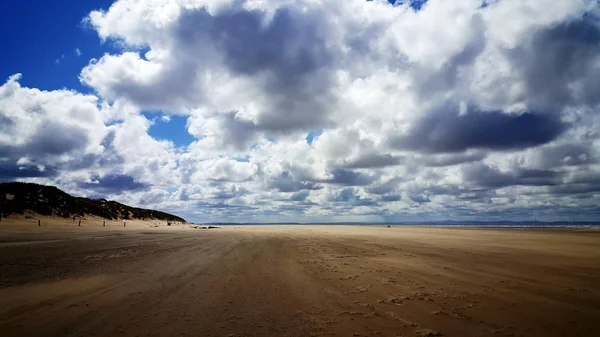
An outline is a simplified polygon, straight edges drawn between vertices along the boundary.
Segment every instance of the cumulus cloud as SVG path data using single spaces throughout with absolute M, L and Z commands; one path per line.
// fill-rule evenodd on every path
M 88 21 L 105 38 L 121 39 L 152 48 L 145 55 L 128 51 L 119 55 L 107 55 L 87 66 L 81 73 L 82 82 L 97 90 L 102 96 L 112 99 L 126 97 L 142 107 L 158 109 L 200 109 L 225 113 L 236 112 L 238 118 L 250 122 L 260 128 L 274 132 L 321 125 L 327 121 L 326 111 L 335 99 L 331 82 L 336 79 L 331 66 L 335 52 L 324 34 L 330 30 L 326 13 L 321 11 L 321 6 L 310 6 L 302 9 L 289 5 L 272 8 L 260 8 L 250 3 L 243 4 L 225 3 L 215 8 L 201 1 L 188 7 L 164 0 L 164 6 L 180 8 L 172 17 L 140 22 L 145 28 L 141 32 L 122 25 L 113 25 L 117 17 L 122 17 L 126 8 L 148 15 L 161 15 L 142 2 L 117 2 L 106 12 L 92 12 Z M 145 29 L 152 30 L 147 35 Z
M 19 82 L 21 75 L 17 74 L 9 78 L 7 82 L 0 87 L 0 155 L 2 156 L 3 176 L 11 178 L 53 174 L 60 168 L 72 165 L 85 155 L 100 156 L 102 151 L 100 144 L 106 129 L 104 122 L 110 114 L 109 108 L 100 104 L 97 97 L 65 90 L 53 91 L 44 91 L 22 87 Z
M 83 21 L 104 41 L 122 49 L 90 60 L 78 77 L 94 94 L 63 90 L 45 91 L 20 86 L 17 74 L 0 87 L 0 179 L 52 182 L 79 194 L 101 193 L 138 205 L 177 211 L 191 219 L 215 221 L 328 221 L 362 219 L 397 221 L 438 218 L 442 215 L 459 218 L 490 217 L 518 218 L 536 211 L 550 220 L 570 212 L 592 219 L 600 195 L 598 91 L 600 87 L 600 11 L 596 0 L 417 1 L 349 0 L 342 4 L 317 0 L 243 0 L 116 0 L 108 9 L 92 11 Z M 185 129 L 196 141 L 184 147 L 149 136 L 151 122 L 140 112 L 157 111 L 166 125 L 174 113 L 187 119 Z
M 59 184 L 77 192 L 81 189 L 130 190 L 134 181 L 141 187 L 153 184 L 162 185 L 175 182 L 176 175 L 168 168 L 174 168 L 175 162 L 171 162 L 174 152 L 172 144 L 156 141 L 147 134 L 150 122 L 136 112 L 128 111 L 129 107 L 116 104 L 110 106 L 95 96 L 64 90 L 46 91 L 23 87 L 19 83 L 20 75 L 14 75 L 0 89 L 0 170 L 3 181 L 25 178 L 47 178 L 46 182 Z

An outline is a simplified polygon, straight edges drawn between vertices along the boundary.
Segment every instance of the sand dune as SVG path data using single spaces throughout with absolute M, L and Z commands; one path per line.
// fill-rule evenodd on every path
M 591 231 L 405 228 L 330 226 L 277 226 L 229 227 L 209 231 L 191 229 L 187 226 L 153 227 L 154 223 L 135 222 L 124 228 L 117 223 L 103 228 L 91 220 L 86 227 L 60 222 L 40 227 L 30 221 L 0 223 L 0 333 L 4 336 L 375 336 L 600 336 L 600 233 Z

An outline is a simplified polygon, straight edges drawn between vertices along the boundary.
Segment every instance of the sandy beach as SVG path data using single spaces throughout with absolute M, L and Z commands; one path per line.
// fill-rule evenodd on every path
M 4 218 L 0 225 L 0 336 L 477 336 L 525 336 L 529 337 L 600 336 L 600 231 L 509 229 L 472 229 L 458 228 L 326 226 L 252 226 L 202 230 L 185 225 L 168 226 L 155 222 L 111 222 L 105 227 L 96 219 L 87 219 L 80 228 L 77 222 L 47 220 L 40 228 L 33 219 L 8 221 Z

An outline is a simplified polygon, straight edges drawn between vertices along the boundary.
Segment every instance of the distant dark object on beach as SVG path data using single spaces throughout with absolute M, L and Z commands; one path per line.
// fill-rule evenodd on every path
M 387 225 L 387 228 L 391 228 L 391 226 L 389 225 Z

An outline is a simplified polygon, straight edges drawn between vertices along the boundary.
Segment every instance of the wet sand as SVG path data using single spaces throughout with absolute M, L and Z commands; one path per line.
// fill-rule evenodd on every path
M 192 229 L 188 226 L 150 227 L 149 223 L 133 222 L 125 228 L 117 221 L 104 228 L 97 220 L 85 222 L 82 227 L 66 222 L 38 227 L 30 221 L 12 222 L 4 220 L 0 224 L 0 336 L 458 336 L 600 336 L 600 231 L 497 229 L 467 229 L 404 227 L 296 226 L 231 227 L 207 230 Z

